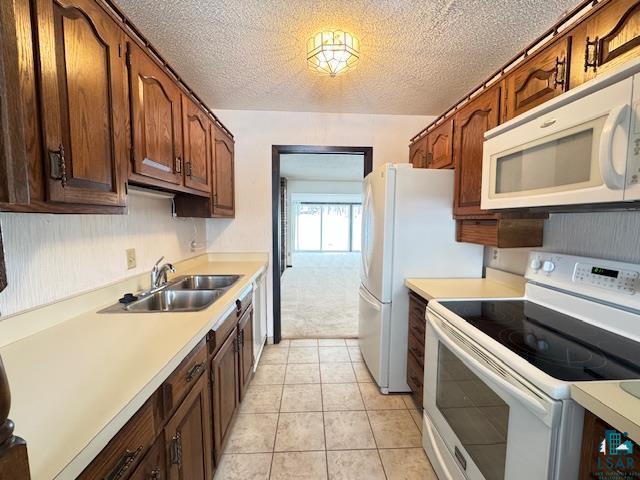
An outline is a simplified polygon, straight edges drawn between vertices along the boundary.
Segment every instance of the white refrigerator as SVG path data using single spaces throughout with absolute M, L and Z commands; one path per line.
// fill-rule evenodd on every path
M 404 284 L 406 277 L 439 278 L 482 277 L 483 246 L 455 242 L 455 222 L 452 217 L 454 174 L 453 170 L 414 169 L 411 164 L 385 164 L 373 170 L 363 181 L 362 251 L 359 309 L 359 344 L 366 365 L 383 393 L 410 391 L 406 378 L 408 327 L 408 292 Z

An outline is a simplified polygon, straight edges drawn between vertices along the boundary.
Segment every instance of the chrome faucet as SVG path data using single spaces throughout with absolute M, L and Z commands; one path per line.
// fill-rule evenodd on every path
M 157 261 L 151 271 L 151 290 L 158 288 L 162 286 L 167 283 L 167 272 L 175 273 L 175 267 L 170 263 L 166 263 L 160 266 L 159 267 L 160 263 L 164 260 L 164 256 Z

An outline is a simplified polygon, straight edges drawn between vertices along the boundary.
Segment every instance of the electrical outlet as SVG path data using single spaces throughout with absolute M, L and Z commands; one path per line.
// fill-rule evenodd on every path
M 131 248 L 126 250 L 127 264 L 127 269 L 132 269 L 136 267 L 136 253 L 135 248 Z

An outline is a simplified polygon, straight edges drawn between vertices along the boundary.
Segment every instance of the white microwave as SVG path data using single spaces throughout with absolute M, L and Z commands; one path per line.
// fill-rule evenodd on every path
M 481 208 L 487 210 L 636 201 L 640 199 L 640 72 L 640 61 L 635 61 L 605 77 L 596 79 L 564 94 L 486 133 L 483 151 Z

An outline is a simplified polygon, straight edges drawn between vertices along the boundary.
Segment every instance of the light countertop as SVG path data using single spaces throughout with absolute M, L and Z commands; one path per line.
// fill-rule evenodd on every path
M 574 400 L 588 410 L 621 432 L 625 432 L 634 441 L 640 444 L 640 398 L 626 391 L 621 387 L 621 383 L 631 385 L 640 396 L 640 380 L 624 381 L 626 382 L 612 381 L 580 382 L 571 386 L 571 395 Z
M 413 278 L 406 279 L 405 284 L 408 288 L 427 300 L 459 298 L 503 298 L 520 297 L 524 295 L 524 278 L 519 276 L 487 268 L 486 278 L 455 278 L 451 279 L 445 278 L 440 279 L 432 278 L 427 279 Z
M 213 256 L 203 255 L 197 261 L 191 260 L 177 265 L 177 275 L 192 274 L 242 274 L 240 280 L 211 306 L 199 312 L 97 314 L 98 310 L 117 301 L 118 296 L 90 293 L 89 298 L 102 298 L 102 304 L 0 348 L 12 394 L 10 417 L 16 424 L 16 434 L 27 441 L 32 480 L 75 478 L 106 445 L 213 326 L 235 307 L 235 300 L 266 268 L 266 261 L 248 257 L 248 261 L 215 261 Z M 75 310 L 78 301 L 70 298 L 69 308 L 65 311 L 64 302 L 25 314 L 31 317 Z M 122 285 L 112 285 L 106 290 L 123 293 Z

